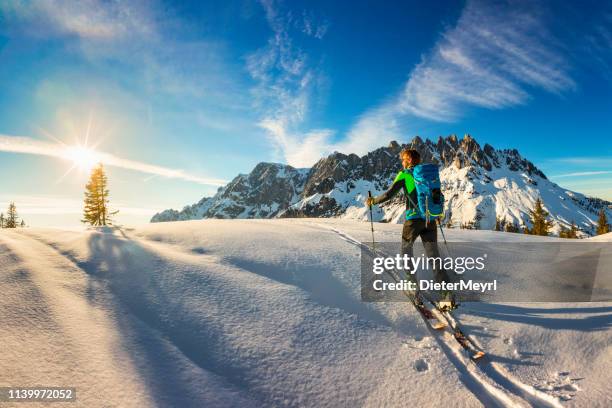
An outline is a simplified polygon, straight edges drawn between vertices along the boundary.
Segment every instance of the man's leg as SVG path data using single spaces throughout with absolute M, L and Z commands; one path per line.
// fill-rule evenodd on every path
M 401 254 L 402 256 L 407 255 L 411 258 L 413 255 L 413 244 L 419 235 L 423 227 L 420 223 L 420 220 L 405 220 L 402 233 L 402 239 Z M 409 279 L 416 281 L 417 279 L 416 272 L 414 275 L 408 276 Z M 409 275 L 409 270 L 405 272 Z
M 440 257 L 439 250 L 437 244 L 437 235 L 436 222 L 432 221 L 421 231 L 421 238 L 423 242 L 426 254 L 429 257 Z M 449 310 L 455 308 L 455 297 L 452 291 L 444 290 L 440 292 L 440 298 L 437 306 L 443 310 Z M 433 272 L 434 278 L 436 282 L 451 282 L 448 275 L 441 264 L 439 268 L 437 264 L 434 267 Z
M 436 221 L 431 221 L 428 225 L 424 226 L 420 233 L 421 239 L 423 243 L 426 255 L 430 258 L 435 257 L 440 257 L 440 255 L 437 243 L 437 236 Z M 450 282 L 448 275 L 442 266 L 442 268 L 438 268 L 437 263 L 433 270 L 433 277 L 436 282 Z M 424 225 L 426 223 L 423 221 Z

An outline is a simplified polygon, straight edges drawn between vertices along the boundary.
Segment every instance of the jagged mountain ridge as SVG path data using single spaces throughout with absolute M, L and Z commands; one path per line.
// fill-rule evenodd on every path
M 598 211 L 603 207 L 612 215 L 610 202 L 567 190 L 550 181 L 534 164 L 522 157 L 516 149 L 499 150 L 486 143 L 483 148 L 469 134 L 460 139 L 453 135 L 439 138 L 436 142 L 415 137 L 409 145 L 420 152 L 424 162 L 433 162 L 440 165 L 442 188 L 446 200 L 444 224 L 449 227 L 494 228 L 496 217 L 519 226 L 528 225 L 528 212 L 538 197 L 542 198 L 554 224 L 553 233 L 558 234 L 561 227 L 568 227 L 574 220 L 584 235 L 593 235 Z M 367 220 L 368 212 L 363 203 L 369 189 L 374 194 L 379 194 L 387 188 L 401 167 L 397 155 L 404 146 L 393 141 L 388 146 L 379 148 L 361 157 L 355 154 L 348 155 L 336 152 L 320 160 L 311 169 L 296 169 L 291 166 L 277 163 L 259 163 L 250 174 L 240 174 L 215 194 L 181 210 L 166 210 L 154 216 L 150 222 L 157 222 L 209 218 L 336 217 L 343 217 Z M 386 222 L 402 222 L 404 205 L 401 195 L 375 209 L 374 220 Z

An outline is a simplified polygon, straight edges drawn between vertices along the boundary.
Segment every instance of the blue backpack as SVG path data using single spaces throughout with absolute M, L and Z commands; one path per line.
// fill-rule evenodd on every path
M 437 218 L 443 215 L 444 211 L 444 197 L 441 191 L 441 185 L 438 166 L 434 164 L 419 164 L 413 168 L 412 174 L 414 178 L 417 198 L 417 204 L 421 213 L 425 218 L 428 223 L 431 218 Z

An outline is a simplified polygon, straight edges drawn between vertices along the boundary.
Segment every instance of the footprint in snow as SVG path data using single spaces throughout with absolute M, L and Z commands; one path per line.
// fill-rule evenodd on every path
M 570 401 L 581 389 L 577 383 L 582 378 L 570 378 L 570 371 L 560 371 L 552 375 L 552 377 L 547 380 L 542 380 L 543 383 L 536 385 L 537 388 L 557 397 L 564 401 Z
M 420 359 L 415 361 L 414 366 L 415 370 L 419 372 L 423 372 L 429 370 L 429 365 L 426 359 Z

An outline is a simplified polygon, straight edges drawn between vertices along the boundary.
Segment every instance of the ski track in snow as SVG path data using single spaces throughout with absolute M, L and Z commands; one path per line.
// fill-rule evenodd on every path
M 508 393 L 513 393 L 528 402 L 531 406 L 561 408 L 561 402 L 556 398 L 519 381 L 498 365 L 494 363 L 487 362 L 487 357 L 482 361 L 476 363 L 468 357 L 449 332 L 445 331 L 442 335 L 432 330 L 432 334 L 446 351 L 448 357 L 458 370 L 464 373 L 466 385 L 481 401 L 486 406 L 495 405 L 509 407 L 522 406 Z M 331 231 L 347 242 L 360 247 L 365 246 L 359 240 L 335 228 L 320 224 L 321 228 Z M 484 396 L 480 391 L 486 392 Z
M 283 241 L 265 221 L 242 221 L 243 234 L 260 233 L 258 246 L 237 249 L 195 235 L 193 230 L 155 226 L 140 230 L 118 229 L 83 233 L 22 231 L 0 234 L 0 291 L 10 294 L 0 299 L 0 336 L 12 352 L 0 357 L 0 386 L 7 385 L 12 377 L 38 384 L 54 385 L 53 376 L 78 379 L 77 383 L 56 385 L 78 386 L 79 406 L 241 406 L 389 406 L 402 404 L 389 390 L 404 389 L 417 405 L 440 406 L 454 400 L 459 405 L 561 407 L 581 390 L 576 379 L 563 370 L 533 386 L 519 380 L 494 358 L 474 363 L 448 332 L 437 333 L 413 326 L 419 319 L 410 304 L 366 306 L 359 298 L 359 281 L 336 275 L 347 263 L 340 259 L 335 273 L 315 263 L 338 254 L 337 246 L 315 254 Z M 317 238 L 316 248 L 331 246 L 335 239 L 357 248 L 364 245 L 342 227 L 346 224 L 296 220 L 287 224 Z M 45 363 L 36 366 L 36 359 L 16 363 L 21 353 L 40 354 Z M 279 250 L 260 257 L 257 250 L 272 247 L 276 241 Z M 417 382 L 427 392 L 415 394 L 413 381 Z M 410 318 L 410 333 L 403 330 L 404 318 Z M 512 332 L 502 342 L 513 348 Z M 16 322 L 12 328 L 1 321 Z M 401 375 L 411 376 L 406 384 Z M 376 232 L 387 238 L 387 231 Z M 2 367 L 12 369 L 2 374 Z
M 566 379 L 562 381 L 547 381 L 544 386 L 539 385 L 533 386 L 520 381 L 499 363 L 492 361 L 487 361 L 488 357 L 477 364 L 467 357 L 460 347 L 456 347 L 456 343 L 451 335 L 437 336 L 437 340 L 442 341 L 454 355 L 455 359 L 447 353 L 448 357 L 459 370 L 467 370 L 471 378 L 469 380 L 479 383 L 481 387 L 489 393 L 490 400 L 481 398 L 481 402 L 487 406 L 493 403 L 497 403 L 503 406 L 512 406 L 516 403 L 509 398 L 508 393 L 516 395 L 531 406 L 542 407 L 562 407 L 562 401 L 568 401 L 573 398 L 557 391 L 565 391 L 575 392 L 580 390 L 573 381 Z M 367 251 L 372 249 L 350 235 L 336 228 L 323 224 L 316 224 L 322 229 L 330 231 L 336 234 L 345 241 L 358 247 L 364 247 Z M 465 384 L 469 388 L 474 390 L 477 396 L 478 388 L 474 389 L 474 384 Z M 477 365 L 479 372 L 473 372 L 469 367 Z M 482 348 L 477 339 L 468 335 L 478 346 Z M 449 322 L 457 320 L 447 315 Z M 457 366 L 458 362 L 462 367 Z

